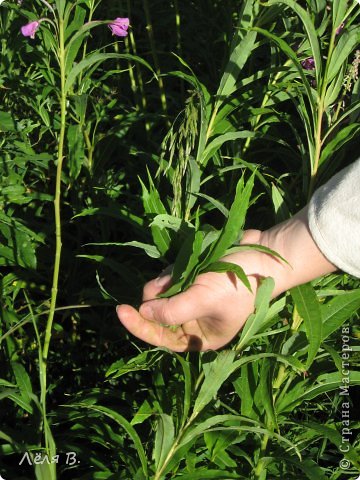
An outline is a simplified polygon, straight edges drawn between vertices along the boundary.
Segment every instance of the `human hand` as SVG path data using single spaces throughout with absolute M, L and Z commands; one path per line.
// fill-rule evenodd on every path
M 143 292 L 143 303 L 138 311 L 129 305 L 120 305 L 117 309 L 118 316 L 123 325 L 134 335 L 147 342 L 157 346 L 164 346 L 175 351 L 199 350 L 201 351 L 219 348 L 231 341 L 244 324 L 247 318 L 254 311 L 254 300 L 260 278 L 264 269 L 263 263 L 264 255 L 256 251 L 244 251 L 227 256 L 226 260 L 240 265 L 248 276 L 252 291 L 251 293 L 232 272 L 224 273 L 207 272 L 198 276 L 195 281 L 186 291 L 169 298 L 155 298 L 161 293 L 167 290 L 171 284 L 171 279 L 169 275 L 161 276 L 145 285 Z M 260 241 L 261 232 L 253 230 L 245 233 L 242 243 L 256 243 Z
M 218 349 L 231 341 L 242 327 L 249 315 L 253 312 L 256 293 L 261 278 L 272 276 L 275 282 L 272 298 L 291 288 L 336 270 L 335 266 L 326 259 L 313 240 L 308 227 L 307 207 L 290 219 L 266 231 L 250 230 L 245 232 L 241 244 L 258 244 L 267 247 L 281 255 L 288 263 L 281 261 L 278 257 L 255 250 L 243 251 L 226 256 L 224 260 L 240 265 L 248 276 L 252 291 L 251 293 L 234 274 L 209 272 L 199 275 L 193 284 L 186 291 L 169 298 L 155 298 L 161 293 L 167 290 L 172 282 L 170 276 L 160 277 L 146 284 L 143 293 L 143 303 L 138 311 L 129 305 L 121 305 L 117 307 L 117 313 L 121 322 L 132 334 L 149 343 L 158 346 L 163 346 L 175 351 Z

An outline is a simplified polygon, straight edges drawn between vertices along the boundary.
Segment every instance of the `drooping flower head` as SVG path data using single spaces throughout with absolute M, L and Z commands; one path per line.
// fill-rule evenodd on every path
M 32 38 L 33 39 L 35 38 L 35 34 L 38 29 L 40 25 L 40 21 L 33 21 L 21 27 L 21 32 L 23 36 Z
M 128 35 L 129 19 L 130 18 L 124 18 L 118 17 L 108 25 L 113 35 L 120 37 L 125 37 Z
M 341 33 L 345 26 L 345 22 L 342 22 L 336 30 L 336 35 L 340 35 L 340 33 Z
M 302 67 L 306 70 L 314 70 L 315 68 L 315 61 L 313 57 L 309 57 L 301 62 Z

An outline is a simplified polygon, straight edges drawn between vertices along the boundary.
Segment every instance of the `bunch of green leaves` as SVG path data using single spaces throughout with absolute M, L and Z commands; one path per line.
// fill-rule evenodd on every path
M 110 440 L 113 446 L 111 460 L 102 453 L 95 460 L 105 478 L 135 476 L 140 479 L 191 478 L 240 478 L 249 479 L 272 478 L 341 479 L 342 471 L 338 464 L 342 456 L 341 419 L 334 422 L 335 412 L 345 400 L 354 409 L 355 401 L 343 379 L 341 354 L 336 351 L 337 331 L 342 329 L 347 335 L 360 305 L 360 290 L 339 290 L 334 298 L 328 298 L 328 291 L 339 283 L 335 276 L 317 285 L 322 288 L 317 295 L 313 286 L 307 285 L 293 290 L 290 297 L 278 299 L 269 309 L 270 290 L 265 284 L 252 321 L 239 338 L 243 348 L 240 354 L 237 347 L 220 352 L 180 355 L 159 349 L 145 350 L 135 357 L 117 360 L 107 371 L 109 383 L 143 381 L 150 376 L 146 395 L 137 395 L 135 412 L 131 406 L 135 400 L 122 395 L 121 406 L 113 405 L 111 393 L 95 391 L 77 395 L 77 401 L 66 406 L 66 421 L 76 417 L 78 430 L 84 438 L 89 428 L 103 449 Z M 352 466 L 347 472 L 354 475 L 358 468 L 358 444 L 354 442 L 343 455 Z M 88 443 L 82 441 L 77 445 L 79 457 L 88 455 L 95 464 L 94 449 L 89 456 Z M 360 385 L 359 371 L 349 368 L 349 380 L 353 386 Z M 355 433 L 356 421 L 350 421 L 349 426 Z M 284 308 L 288 309 L 288 322 L 284 321 Z M 106 434 L 102 427 L 106 418 Z

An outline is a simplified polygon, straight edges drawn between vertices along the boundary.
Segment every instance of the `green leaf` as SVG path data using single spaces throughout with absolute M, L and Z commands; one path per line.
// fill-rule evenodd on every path
M 198 195 L 200 189 L 201 171 L 196 161 L 190 156 L 188 163 L 188 168 L 186 174 L 186 198 L 185 202 L 186 206 L 186 211 L 187 219 L 190 215 L 191 210 L 196 202 L 196 195 Z
M 236 82 L 241 71 L 246 62 L 253 51 L 256 38 L 256 32 L 250 30 L 235 46 L 231 53 L 229 61 L 224 71 L 225 72 L 222 77 L 216 94 L 217 104 L 217 108 L 221 103 L 225 103 L 228 98 L 236 89 Z
M 131 419 L 131 424 L 132 426 L 143 423 L 147 418 L 151 417 L 154 413 L 154 409 L 146 399 L 145 399 L 141 406 L 140 407 L 135 414 L 132 420 Z
M 345 444 L 347 445 L 346 449 L 341 448 L 344 444 L 344 439 L 341 433 L 337 431 L 335 425 L 322 425 L 321 423 L 309 422 L 302 422 L 302 426 L 313 430 L 321 436 L 326 438 L 337 447 L 337 449 L 343 453 L 344 457 L 348 459 L 358 468 L 360 468 L 360 464 L 358 452 L 354 449 L 350 443 Z
M 0 111 L 0 132 L 16 131 L 15 123 L 11 114 L 11 113 L 3 111 Z
M 86 34 L 90 29 L 106 22 L 100 21 L 93 21 L 85 23 L 86 11 L 85 9 L 78 5 L 77 5 L 75 9 L 75 13 L 73 17 L 73 21 L 71 23 L 66 29 L 65 34 L 65 39 L 66 41 L 70 38 L 65 47 L 65 71 L 70 72 L 75 60 Z
M 85 159 L 85 151 L 84 137 L 81 125 L 69 125 L 67 129 L 68 155 L 69 170 L 70 176 L 73 180 L 77 179 L 80 172 Z
M 186 473 L 176 477 L 180 480 L 203 480 L 218 479 L 222 480 L 226 479 L 245 479 L 245 477 L 241 476 L 237 473 L 232 473 L 228 471 L 216 469 L 217 470 L 209 469 L 197 469 L 196 471 L 189 474 Z
M 356 47 L 360 41 L 360 34 L 358 25 L 348 28 L 343 31 L 336 46 L 333 51 L 329 62 L 326 80 L 329 84 L 332 80 L 338 73 L 343 65 Z
M 255 303 L 255 313 L 251 314 L 247 320 L 244 326 L 238 343 L 235 350 L 241 351 L 251 343 L 253 339 L 253 336 L 259 332 L 263 326 L 268 311 L 272 293 L 275 285 L 274 280 L 270 277 L 263 279 L 256 294 Z
M 216 358 L 211 364 L 194 404 L 192 418 L 195 418 L 215 396 L 221 386 L 233 371 L 234 363 L 236 352 L 231 350 L 224 350 L 219 353 Z
M 302 459 L 301 461 L 297 461 L 292 458 L 285 457 L 284 462 L 292 464 L 297 468 L 305 473 L 306 477 L 310 480 L 329 480 L 322 468 L 314 461 L 310 459 Z
M 18 386 L 21 396 L 24 402 L 29 407 L 25 410 L 32 412 L 32 406 L 31 406 L 33 395 L 32 387 L 30 378 L 23 365 L 18 363 L 12 362 L 11 366 L 15 377 L 17 386 Z
M 326 91 L 324 102 L 324 109 L 327 110 L 329 106 L 336 102 L 341 92 L 344 88 L 344 75 L 345 69 L 343 68 L 341 73 L 335 76 L 335 77 L 330 83 Z M 329 129 L 328 129 L 323 139 L 324 144 L 325 139 L 329 133 Z M 332 128 L 335 126 L 332 124 Z
M 67 94 L 78 76 L 86 69 L 96 64 L 99 64 L 107 60 L 112 59 L 125 59 L 131 61 L 137 62 L 141 64 L 146 67 L 153 72 L 152 68 L 146 61 L 139 57 L 134 55 L 129 54 L 107 53 L 103 53 L 95 52 L 87 56 L 72 68 L 68 75 L 66 80 L 64 89 Z
M 301 404 L 305 401 L 311 400 L 324 393 L 327 393 L 331 391 L 337 390 L 342 387 L 347 391 L 350 385 L 360 385 L 360 372 L 354 371 L 349 371 L 349 385 L 343 383 L 343 376 L 341 372 L 331 372 L 318 376 L 315 383 L 307 388 L 307 382 L 295 385 L 293 392 L 290 388 L 287 392 L 286 396 L 282 398 L 277 405 L 277 410 L 278 414 L 287 411 L 292 411 L 297 406 Z
M 163 413 L 158 415 L 158 419 L 154 447 L 153 456 L 155 463 L 157 469 L 161 468 L 169 453 L 174 442 L 175 433 L 173 421 L 171 416 Z
M 190 228 L 194 228 L 189 223 L 173 215 L 164 214 L 160 214 L 155 216 L 153 220 L 150 224 L 150 228 L 151 227 L 155 226 L 161 229 L 169 229 L 174 231 L 177 233 L 182 232 L 180 233 L 184 233 Z
M 307 337 L 309 343 L 308 354 L 306 365 L 306 369 L 310 367 L 318 352 L 322 341 L 322 318 L 320 306 L 315 290 L 310 284 L 305 284 L 291 289 L 291 294 L 296 306 L 299 315 L 303 318 L 305 326 Z
M 242 282 L 250 292 L 252 291 L 250 283 L 247 276 L 242 268 L 238 265 L 230 262 L 219 261 L 211 263 L 208 267 L 201 271 L 201 273 L 212 272 L 224 273 L 231 272 L 235 274 Z
M 356 136 L 357 136 L 360 130 L 360 123 L 355 123 L 345 126 L 339 130 L 335 136 L 331 141 L 326 144 L 325 148 L 323 148 L 319 161 L 319 165 L 323 164 L 327 159 L 334 155 L 335 152 L 345 145 L 345 144 Z
M 299 17 L 303 24 L 311 47 L 312 56 L 314 57 L 316 72 L 316 76 L 318 84 L 321 77 L 322 69 L 322 62 L 321 55 L 320 46 L 317 34 L 314 25 L 314 23 L 309 14 L 309 13 L 296 2 L 293 0 L 269 0 L 267 4 L 269 6 L 276 4 L 284 4 L 291 8 Z
M 270 359 L 265 359 L 261 362 L 260 373 L 259 371 L 260 377 L 259 382 L 258 391 L 260 398 L 261 403 L 264 407 L 265 411 L 267 415 L 267 427 L 273 429 L 278 430 L 278 427 L 276 415 L 274 407 L 273 392 L 272 386 L 273 384 L 273 365 Z
M 146 478 L 148 477 L 147 457 L 140 438 L 133 426 L 119 413 L 109 408 L 97 405 L 89 405 L 79 404 L 80 407 L 88 409 L 99 412 L 112 419 L 124 429 L 130 437 L 133 442 L 140 460 L 143 472 Z
M 271 191 L 272 201 L 275 213 L 275 218 L 276 224 L 286 220 L 290 218 L 290 213 L 285 201 L 283 191 L 274 184 L 271 185 Z
M 101 246 L 128 246 L 143 249 L 146 254 L 152 258 L 158 258 L 161 256 L 160 253 L 157 248 L 153 245 L 148 244 L 136 241 L 132 241 L 128 242 L 110 242 L 88 243 L 84 245 Z
M 263 29 L 256 27 L 252 28 L 262 34 L 274 42 L 284 53 L 292 62 L 294 66 L 298 72 L 301 78 L 306 91 L 307 95 L 311 108 L 311 113 L 315 118 L 316 106 L 316 98 L 314 98 L 311 87 L 307 78 L 304 72 L 304 70 L 296 54 L 293 50 L 285 41 L 273 34 Z M 305 113 L 306 113 L 306 109 L 302 109 Z
M 253 173 L 244 188 L 244 181 L 243 177 L 238 181 L 236 189 L 235 198 L 231 207 L 229 213 L 225 226 L 224 226 L 218 239 L 200 266 L 200 270 L 207 268 L 212 263 L 219 260 L 225 253 L 227 249 L 231 246 L 238 240 L 245 221 L 245 217 L 247 212 L 254 183 L 254 178 L 255 174 Z
M 321 306 L 322 319 L 323 323 L 323 328 L 322 336 L 323 340 L 330 336 L 333 332 L 337 331 L 352 315 L 360 310 L 360 289 L 356 289 L 351 291 L 345 292 L 335 297 L 325 304 Z
M 161 200 L 158 192 L 149 173 L 148 172 L 149 186 L 149 191 L 141 179 L 139 179 L 141 184 L 142 190 L 142 199 L 145 213 L 148 215 L 155 216 L 161 214 L 168 214 Z M 170 244 L 170 236 L 167 230 L 160 228 L 155 225 L 151 226 L 151 230 L 154 242 L 162 256 L 165 254 L 169 248 Z
M 210 454 L 210 461 L 215 464 L 222 468 L 225 466 L 231 468 L 235 468 L 237 465 L 236 461 L 232 458 L 230 456 L 226 451 L 227 448 L 237 441 L 238 437 L 237 432 L 228 431 L 220 432 L 214 432 L 210 431 L 204 433 L 204 438 L 205 442 Z
M 253 132 L 246 130 L 238 132 L 229 132 L 218 136 L 208 144 L 203 153 L 201 164 L 203 168 L 206 166 L 210 158 L 215 155 L 215 154 L 219 149 L 225 142 L 248 138 L 253 138 L 260 135 L 255 132 Z
M 227 218 L 229 214 L 229 211 L 221 202 L 214 198 L 206 194 L 200 193 L 196 193 L 198 194 L 194 194 L 198 197 L 203 198 L 207 200 L 225 216 L 225 218 Z
M 345 16 L 348 4 L 348 2 L 344 2 L 343 0 L 332 0 L 332 12 L 333 26 L 334 28 L 338 28 L 341 24 Z
M 182 416 L 182 426 L 184 426 L 187 420 L 187 419 L 191 404 L 192 392 L 192 383 L 191 366 L 190 362 L 187 361 L 181 356 L 174 352 L 175 357 L 180 363 L 182 367 L 184 375 L 184 396 Z
M 165 298 L 172 296 L 187 288 L 193 281 L 196 274 L 195 272 L 195 268 L 198 264 L 199 258 L 202 251 L 202 244 L 204 236 L 203 232 L 193 230 L 185 240 L 176 258 L 172 274 L 173 285 L 165 292 L 159 295 L 160 297 Z
M 127 361 L 123 358 L 122 358 L 111 365 L 106 372 L 105 376 L 107 377 L 112 376 L 112 378 L 117 378 L 130 372 L 145 370 L 148 370 L 158 363 L 163 356 L 163 352 L 156 349 L 153 350 L 147 350 L 132 358 Z

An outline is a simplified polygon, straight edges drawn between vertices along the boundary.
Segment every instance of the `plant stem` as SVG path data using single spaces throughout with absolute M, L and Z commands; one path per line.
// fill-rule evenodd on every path
M 315 135 L 315 148 L 314 155 L 311 161 L 311 177 L 309 186 L 308 197 L 308 202 L 313 194 L 314 189 L 319 166 L 322 146 L 323 142 L 322 137 L 322 126 L 323 118 L 325 110 L 324 106 L 325 104 L 325 99 L 327 91 L 327 76 L 329 65 L 332 55 L 334 48 L 335 42 L 336 30 L 337 29 L 333 28 L 330 39 L 329 46 L 325 71 L 322 82 L 320 86 L 320 95 L 316 119 L 314 137 Z
M 60 15 L 59 22 L 59 59 L 61 86 L 60 99 L 60 128 L 58 146 L 56 180 L 54 206 L 55 226 L 55 233 L 56 241 L 51 296 L 50 307 L 46 326 L 40 370 L 41 390 L 41 402 L 44 418 L 46 423 L 47 366 L 47 362 L 52 332 L 52 328 L 57 299 L 62 243 L 61 220 L 60 204 L 61 202 L 61 179 L 64 151 L 64 146 L 66 126 L 66 102 L 67 98 L 65 90 L 65 53 L 64 20 Z M 47 455 L 49 454 L 50 442 L 46 427 L 44 432 Z
M 264 468 L 264 463 L 263 458 L 266 454 L 267 446 L 269 439 L 269 435 L 265 434 L 261 442 L 260 453 L 259 460 L 254 471 L 254 480 L 260 480 L 262 476 Z
M 161 76 L 160 64 L 159 61 L 156 48 L 151 18 L 149 5 L 147 0 L 143 0 L 143 3 L 147 25 L 146 26 L 150 43 L 150 46 L 155 68 L 156 73 L 158 78 L 158 82 L 160 93 L 160 99 L 163 113 L 165 117 L 167 126 L 169 129 L 171 125 L 168 118 L 167 109 L 167 102 L 163 80 Z

